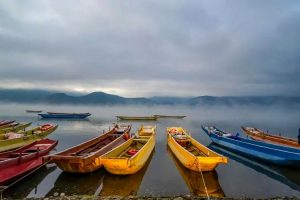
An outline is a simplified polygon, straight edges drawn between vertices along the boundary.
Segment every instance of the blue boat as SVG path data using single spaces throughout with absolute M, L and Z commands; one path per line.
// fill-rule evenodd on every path
M 91 115 L 90 113 L 52 113 L 48 112 L 47 114 L 37 114 L 43 118 L 71 118 L 82 119 L 87 117 Z
M 300 153 L 299 149 L 287 147 L 279 145 L 266 143 L 264 142 L 260 142 L 228 133 L 222 131 L 213 126 L 209 127 L 202 127 L 202 128 L 207 134 L 213 142 L 217 144 L 233 151 L 244 155 L 250 157 L 268 162 L 278 165 L 281 165 L 295 167 L 300 167 Z

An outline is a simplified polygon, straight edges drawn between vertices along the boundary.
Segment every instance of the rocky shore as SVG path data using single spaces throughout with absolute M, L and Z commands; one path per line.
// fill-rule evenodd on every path
M 26 198 L 26 200 L 170 200 L 168 199 L 177 200 L 203 200 L 208 198 L 204 197 L 194 196 L 189 195 L 175 196 L 157 196 L 159 197 L 153 196 L 129 196 L 125 197 L 117 196 L 108 196 L 104 197 L 91 195 L 77 195 L 67 196 L 63 193 L 52 196 L 43 198 Z M 275 197 L 271 198 L 257 198 L 260 200 L 266 199 L 271 200 L 299 200 L 300 198 L 300 197 Z M 232 198 L 228 197 L 222 198 L 218 198 L 210 197 L 210 200 L 220 199 L 225 200 L 251 200 L 254 198 L 245 198 L 247 197 L 239 198 Z M 10 200 L 10 198 L 5 198 L 2 200 Z

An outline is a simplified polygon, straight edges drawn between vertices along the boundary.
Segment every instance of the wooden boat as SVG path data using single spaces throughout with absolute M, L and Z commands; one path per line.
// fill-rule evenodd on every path
M 9 124 L 11 124 L 16 121 L 12 120 L 3 120 L 1 121 L 0 122 L 0 128 L 3 127 L 1 128 L 5 128 L 9 126 Z
M 11 123 L 0 126 L 0 130 L 1 130 L 14 127 L 19 125 L 20 124 L 16 122 L 12 122 L 14 123 Z
M 218 175 L 216 171 L 215 170 L 207 172 L 203 172 L 203 173 L 190 170 L 184 167 L 176 157 L 172 153 L 170 148 L 166 148 L 169 156 L 173 161 L 179 173 L 182 177 L 188 187 L 190 191 L 191 195 L 196 196 L 207 197 L 207 193 L 210 197 L 225 197 L 225 195 L 219 183 L 218 179 Z M 204 186 L 203 180 L 204 178 L 205 184 Z
M 272 163 L 278 165 L 290 166 L 295 167 L 300 167 L 300 149 L 293 148 L 285 146 L 262 142 L 249 139 L 228 133 L 222 131 L 213 126 L 211 127 L 203 127 L 202 125 L 202 129 L 206 132 L 213 142 L 219 145 L 244 155 L 257 159 Z
M 4 134 L 10 132 L 17 132 L 23 130 L 24 130 L 32 124 L 31 122 L 29 123 L 25 123 L 21 124 L 23 123 L 18 124 L 15 126 L 8 127 L 3 129 L 0 129 L 0 134 Z
M 179 119 L 184 118 L 187 116 L 179 115 L 152 115 L 159 118 L 174 118 Z
M 38 114 L 40 117 L 45 118 L 73 118 L 82 119 L 87 117 L 91 115 L 90 113 L 57 113 L 49 112 L 46 114 Z
M 263 131 L 256 128 L 248 127 L 242 127 L 243 131 L 253 139 L 258 141 L 262 141 L 276 144 L 283 145 L 291 147 L 300 148 L 300 144 L 299 144 L 297 139 L 294 139 L 280 136 L 271 134 Z
M 150 136 L 141 136 L 139 139 L 136 135 L 121 145 L 115 148 L 109 152 L 105 154 L 102 158 L 103 165 L 106 170 L 113 174 L 120 175 L 124 175 L 133 174 L 139 171 L 145 164 L 149 158 L 155 146 L 155 132 Z
M 154 134 L 155 134 L 156 126 L 147 126 L 141 125 L 139 129 L 138 130 L 138 135 L 141 136 L 150 136 Z
M 0 178 L 0 185 L 3 185 L 19 177 L 44 164 L 45 160 L 42 157 L 46 155 L 57 145 L 58 141 L 47 139 L 42 139 L 44 140 L 37 141 L 30 144 L 19 149 L 13 151 L 2 153 L 0 155 L 0 171 L 1 169 Z
M 128 140 L 131 128 L 131 125 L 116 125 L 112 129 L 104 134 L 76 146 L 75 146 L 51 156 L 51 160 L 52 160 L 56 163 L 58 167 L 64 171 L 74 173 L 86 173 L 94 171 L 102 167 L 102 155 L 119 145 L 122 144 Z
M 57 129 L 57 125 L 48 124 L 44 124 L 31 130 L 23 132 L 24 133 L 12 133 L 0 134 L 0 152 L 7 151 L 21 147 L 29 144 L 33 142 L 38 141 L 44 138 Z
M 26 110 L 26 112 L 31 113 L 41 113 L 43 111 L 41 110 Z
M 171 127 L 167 129 L 167 142 L 169 147 L 173 153 L 182 164 L 187 168 L 194 171 L 211 171 L 215 169 L 219 163 L 227 164 L 228 161 L 226 157 L 221 156 L 198 142 L 189 135 L 186 132 L 182 127 Z
M 126 176 L 120 176 L 108 173 L 106 174 L 105 175 L 102 183 L 103 187 L 99 195 L 99 196 L 104 197 L 118 196 L 122 197 L 126 197 L 134 195 L 137 195 L 144 176 L 151 161 L 153 155 L 153 151 L 149 158 L 144 166 L 143 166 L 141 170 L 134 174 Z
M 151 116 L 115 116 L 120 120 L 157 120 L 158 118 L 159 117 Z

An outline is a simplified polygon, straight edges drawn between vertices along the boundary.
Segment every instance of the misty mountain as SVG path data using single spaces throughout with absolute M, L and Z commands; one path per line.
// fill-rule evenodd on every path
M 220 106 L 251 105 L 269 106 L 274 105 L 283 105 L 287 106 L 296 105 L 300 105 L 300 97 L 271 96 L 241 96 L 243 97 L 233 96 L 218 97 L 210 96 L 186 97 L 157 97 L 145 98 L 141 97 L 135 98 L 127 98 L 102 92 L 94 92 L 89 94 L 65 93 L 53 91 L 39 90 L 25 90 L 15 89 L 17 90 L 0 89 L 0 102 L 25 103 L 36 103 L 59 104 L 87 104 L 91 105 L 96 104 L 104 105 L 131 104 L 154 105 L 178 105 L 201 106 L 215 106 L 222 105 Z

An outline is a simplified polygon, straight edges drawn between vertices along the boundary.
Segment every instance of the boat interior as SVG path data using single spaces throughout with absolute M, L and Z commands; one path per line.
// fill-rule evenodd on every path
M 172 136 L 176 142 L 186 150 L 195 156 L 209 156 L 207 155 L 193 144 L 191 138 L 189 136 L 185 135 L 174 135 Z
M 112 158 L 130 158 L 134 156 L 148 141 L 148 138 L 144 138 L 142 139 L 134 139 L 129 143 L 125 144 L 127 145 L 120 146 L 106 155 L 107 157 Z

